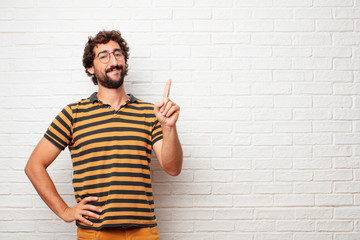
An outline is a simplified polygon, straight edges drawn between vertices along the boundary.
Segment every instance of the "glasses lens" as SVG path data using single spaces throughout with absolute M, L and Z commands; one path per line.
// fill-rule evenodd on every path
M 123 56 L 122 51 L 120 50 L 115 50 L 113 53 L 115 57 L 117 60 L 121 60 Z
M 107 52 L 101 52 L 98 56 L 98 57 L 100 61 L 100 62 L 105 63 L 109 61 L 109 53 Z

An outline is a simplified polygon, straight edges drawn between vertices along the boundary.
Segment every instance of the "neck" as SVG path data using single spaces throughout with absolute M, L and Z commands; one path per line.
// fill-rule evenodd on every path
M 100 100 L 105 103 L 110 104 L 113 109 L 117 110 L 119 109 L 121 105 L 125 104 L 129 97 L 126 93 L 123 85 L 120 87 L 116 89 L 107 88 L 100 85 L 98 85 L 99 89 L 97 95 L 99 100 Z

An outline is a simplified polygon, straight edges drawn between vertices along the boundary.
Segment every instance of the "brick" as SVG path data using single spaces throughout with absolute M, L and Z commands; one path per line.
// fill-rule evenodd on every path
M 360 234 L 358 233 L 335 233 L 335 238 L 333 239 L 338 240 L 355 240 L 360 238 Z
M 212 186 L 212 193 L 218 195 L 222 195 L 241 194 L 250 194 L 251 190 L 251 186 L 247 184 L 228 183 L 213 183 Z
M 173 12 L 174 19 L 201 19 L 206 20 L 211 18 L 211 9 L 209 8 L 195 8 L 197 9 L 191 8 L 184 8 L 180 9 L 174 9 Z M 156 19 L 156 15 L 154 15 L 154 19 Z M 170 15 L 171 17 L 171 13 L 170 11 Z
M 334 217 L 337 219 L 359 219 L 360 215 L 360 209 L 357 207 L 352 206 L 350 207 L 339 207 L 334 209 Z
M 276 228 L 276 222 L 274 221 L 268 220 L 263 220 L 259 221 L 241 221 L 236 224 L 236 229 L 241 232 L 274 232 Z
M 345 71 L 333 71 L 322 70 L 318 71 L 314 71 L 314 79 L 316 82 L 352 82 L 353 80 L 353 76 L 351 72 Z M 336 83 L 335 84 L 335 86 L 339 85 L 341 85 Z M 335 87 L 335 94 L 336 92 L 337 88 Z
M 337 168 L 347 169 L 350 168 L 360 168 L 360 159 L 358 158 L 335 158 L 334 161 L 334 167 Z
M 332 18 L 332 10 L 329 6 L 329 8 L 324 7 L 320 7 L 318 8 L 298 8 L 294 9 L 294 15 L 295 19 L 328 19 Z
M 219 43 L 224 44 L 232 44 L 230 43 L 243 44 L 250 43 L 250 34 L 229 33 L 220 33 L 222 34 L 216 33 L 212 33 L 212 37 L 211 39 L 212 43 L 219 44 Z
M 273 175 L 271 172 L 267 171 L 236 171 L 235 174 L 234 178 L 235 182 L 268 182 L 273 180 Z
M 246 169 L 250 169 L 251 167 L 251 163 L 249 160 L 235 159 L 230 159 L 232 160 L 226 159 L 227 160 L 222 159 L 218 159 L 216 160 L 212 160 L 212 165 L 215 170 L 235 170 Z
M 331 94 L 332 92 L 332 86 L 329 84 L 321 83 L 323 84 L 317 83 L 308 83 L 304 84 L 298 83 L 300 84 L 294 84 L 293 89 L 293 93 L 298 94 Z
M 253 144 L 256 146 L 264 146 L 285 145 L 291 145 L 292 143 L 292 138 L 291 136 L 275 134 L 272 135 L 265 134 L 261 135 L 254 135 L 253 138 Z
M 225 171 L 208 171 L 197 170 L 194 174 L 194 181 L 197 182 L 231 182 L 232 180 L 232 175 Z
M 294 184 L 294 192 L 299 194 L 306 193 L 330 193 L 332 192 L 332 188 L 331 184 L 327 183 L 298 183 Z
M 264 70 L 272 70 L 287 69 L 291 68 L 291 62 L 286 59 L 281 59 L 275 58 L 271 59 L 270 58 L 266 59 L 259 59 L 254 61 L 254 65 L 255 69 Z
M 328 145 L 332 143 L 332 137 L 331 135 L 321 134 L 295 134 L 293 137 L 294 144 L 297 145 Z
M 318 6 L 333 7 L 342 7 L 351 6 L 353 5 L 353 1 L 351 0 L 314 0 L 314 6 Z
M 360 43 L 360 38 L 359 40 L 360 34 L 360 33 L 352 32 L 354 33 L 335 33 L 333 34 L 334 42 L 334 46 L 338 46 L 357 45 Z
M 338 95 L 350 95 L 355 94 L 359 89 L 360 91 L 360 84 L 354 83 L 353 84 L 347 83 L 338 83 L 334 84 L 334 93 Z
M 199 32 L 231 32 L 233 29 L 233 24 L 231 21 L 221 20 L 200 20 L 193 23 L 194 29 L 194 31 Z
M 248 60 L 244 59 L 234 58 L 227 58 L 223 59 L 213 59 L 212 62 L 211 67 L 212 65 L 212 69 L 217 70 L 223 71 L 226 70 L 242 70 L 249 69 L 251 68 L 251 64 Z
M 236 146 L 243 145 L 250 145 L 251 143 L 251 136 L 249 135 L 215 135 L 211 137 L 211 139 L 212 143 L 218 145 L 231 145 Z M 219 163 L 219 164 L 218 164 L 214 162 L 216 165 L 220 167 L 220 163 L 222 164 L 225 163 L 221 160 Z
M 279 194 L 292 193 L 293 189 L 292 185 L 290 184 L 256 184 L 254 187 L 254 193 L 257 194 Z
M 284 231 L 299 232 L 314 231 L 315 229 L 315 222 L 313 221 L 307 221 L 303 220 L 291 221 L 279 220 L 281 221 L 277 221 L 276 227 L 277 231 Z
M 349 206 L 353 205 L 353 200 L 351 194 L 334 194 L 328 195 L 320 194 L 315 197 L 315 204 L 318 206 L 330 206 L 328 207 L 335 206 Z
M 259 7 L 272 6 L 272 1 L 268 0 L 256 0 L 250 1 L 252 0 L 236 0 L 234 3 L 235 7 Z
M 243 146 L 245 147 L 233 147 L 233 156 L 236 157 L 246 158 L 265 157 L 265 158 L 272 157 L 273 153 L 271 147 L 257 147 L 256 149 L 253 147 L 247 147 Z
M 232 197 L 228 196 L 200 196 L 198 197 L 194 197 L 194 206 L 197 207 L 213 207 L 222 208 L 231 207 L 233 206 L 233 202 Z
M 31 221 L 21 221 L 13 222 L 9 221 L 11 222 L 2 222 L 2 227 L 0 228 L 0 232 L 14 233 L 25 232 L 34 232 L 35 230 L 35 222 Z
M 292 18 L 293 14 L 293 12 L 291 9 L 287 8 L 272 8 L 271 10 L 267 9 L 255 9 L 254 12 L 254 17 L 260 19 L 264 18 L 265 19 L 288 19 Z
M 270 57 L 272 54 L 272 49 L 269 47 L 256 47 L 247 46 L 243 47 L 233 47 L 232 50 L 232 56 L 237 57 Z
M 333 190 L 337 193 L 356 193 L 360 191 L 360 183 L 358 182 L 338 182 L 336 183 L 335 184 L 335 190 Z
M 308 108 L 312 106 L 312 102 L 311 97 L 307 96 L 295 96 L 291 95 L 293 96 L 275 96 L 274 99 L 274 106 L 277 108 Z
M 247 219 L 252 219 L 254 214 L 252 209 L 242 208 L 230 208 L 228 209 L 216 209 L 214 212 L 214 218 L 218 220 L 229 220 L 234 219 L 232 220 Z
M 272 75 L 270 71 L 266 70 L 259 70 L 261 71 L 256 70 L 258 71 L 247 72 L 249 71 L 243 72 L 234 72 L 233 74 L 233 78 L 235 82 L 246 82 L 249 80 L 247 79 L 252 79 L 254 81 L 264 81 L 268 82 L 272 81 Z
M 354 27 L 353 21 L 345 20 L 318 20 L 316 23 L 316 27 L 319 32 L 323 32 L 321 31 L 328 32 L 346 32 L 353 31 Z
M 277 33 L 275 34 L 270 32 L 265 34 L 261 33 L 254 33 L 251 40 L 252 44 L 258 45 L 277 46 L 286 46 L 291 45 L 292 41 L 291 36 L 287 35 L 289 34 Z M 287 48 L 288 51 L 294 51 L 293 48 Z M 283 55 L 273 54 L 276 56 L 281 56 Z M 286 56 L 290 55 L 289 54 L 288 52 L 285 56 Z M 275 49 L 274 53 L 275 51 L 276 53 L 276 47 Z
M 349 60 L 338 59 L 334 60 L 334 69 L 337 70 L 356 70 L 360 69 L 360 60 Z
M 289 132 L 298 133 L 311 132 L 311 124 L 306 122 L 292 122 L 289 121 L 285 122 L 278 122 L 274 123 L 274 132 L 277 133 L 291 133 Z
M 186 195 L 208 194 L 212 193 L 211 192 L 211 185 L 209 184 L 203 184 L 196 182 L 198 183 L 175 183 L 171 184 L 171 191 L 173 194 Z
M 263 208 L 261 209 L 255 209 L 255 219 L 262 220 L 270 220 L 277 219 L 275 220 L 288 219 L 295 219 L 295 210 L 290 208 Z
M 304 239 L 311 240 L 328 240 L 332 238 L 332 234 L 330 233 L 294 233 L 294 240 L 300 240 Z
M 231 123 L 223 122 L 198 122 L 193 124 L 193 131 L 197 133 L 206 133 L 210 132 L 217 133 L 229 133 L 231 132 L 233 128 Z M 222 127 L 219 127 L 220 126 Z
M 310 48 L 294 47 L 288 48 L 280 47 L 278 48 L 274 48 L 274 56 L 281 57 L 309 57 L 313 54 L 310 52 L 312 52 Z M 283 45 L 282 43 L 281 45 Z
M 242 8 L 214 8 L 212 9 L 213 13 L 213 19 L 219 19 L 223 20 L 230 19 L 228 20 L 241 19 L 247 19 L 251 17 L 251 11 L 248 10 L 250 9 Z
M 224 85 L 216 83 L 217 84 L 212 84 L 211 89 L 211 95 L 228 95 L 226 96 L 232 95 L 237 96 L 242 95 L 246 95 L 250 94 L 251 90 L 251 86 L 247 84 L 231 83 L 228 84 L 224 86 Z
M 315 146 L 314 149 L 314 156 L 317 157 L 321 157 L 336 156 L 340 157 L 345 156 L 350 156 L 351 154 L 351 148 L 348 146 Z
M 289 7 L 307 7 L 312 6 L 312 2 L 309 0 L 295 0 L 290 2 L 285 0 L 275 0 L 274 2 L 274 6 Z
M 331 43 L 331 35 L 328 33 L 295 33 L 294 36 L 293 41 L 295 46 L 299 45 L 303 46 L 314 45 L 318 46 L 319 45 L 330 45 Z
M 255 236 L 255 240 L 286 240 L 291 239 L 292 235 L 291 233 L 257 233 Z
M 277 171 L 279 172 L 275 172 L 274 177 L 275 180 L 278 181 L 286 182 L 289 181 L 312 181 L 313 179 L 313 173 L 310 171 Z
M 274 97 L 272 96 L 257 96 L 251 95 L 253 96 L 238 96 L 234 98 L 233 103 L 234 107 L 247 108 L 251 108 L 262 107 L 266 108 L 267 107 L 273 107 L 274 105 Z
M 351 55 L 351 49 L 347 47 L 324 47 L 322 48 L 314 48 L 312 52 L 313 56 L 316 57 L 350 57 Z
M 272 20 L 241 20 L 234 22 L 234 28 L 236 32 L 270 32 L 274 30 L 274 25 Z
M 311 32 L 315 30 L 315 24 L 313 20 L 275 20 L 275 25 L 274 27 L 275 31 L 284 32 Z
M 294 206 L 292 207 L 310 206 L 314 206 L 314 196 L 305 194 L 298 195 L 294 194 L 296 195 L 278 195 L 274 196 L 274 206 L 282 206 L 287 207 Z
M 193 232 L 194 228 L 192 223 L 188 222 L 178 221 L 167 221 L 165 222 L 159 222 L 158 226 L 159 232 L 165 233 L 184 232 Z
M 189 209 L 175 209 L 171 214 L 173 219 L 182 220 L 211 220 L 213 217 L 213 210 L 205 209 L 199 209 L 195 208 Z
M 332 218 L 333 214 L 333 209 L 329 207 L 307 207 L 305 208 L 296 208 L 296 218 L 301 219 L 328 219 Z
M 291 111 L 287 109 L 274 110 L 270 110 L 266 109 L 262 110 L 258 109 L 260 110 L 254 110 L 253 113 L 253 118 L 257 121 L 287 121 L 291 119 Z
M 312 147 L 302 146 L 277 146 L 275 147 L 274 148 L 274 157 L 281 158 L 285 157 L 283 158 L 290 157 L 290 158 L 297 157 L 311 157 L 312 155 Z
M 222 222 L 216 221 L 210 221 L 212 222 L 204 221 L 199 221 L 195 223 L 195 231 L 204 232 L 217 232 L 221 231 L 228 232 L 234 231 L 234 222 L 226 221 L 220 221 Z
M 289 169 L 292 167 L 292 163 L 289 159 L 285 158 L 279 158 L 271 160 L 267 159 L 254 159 L 253 162 L 253 168 L 256 169 Z
M 352 120 L 356 120 L 360 119 L 360 114 L 358 112 L 351 109 L 347 110 L 341 110 L 339 109 L 334 111 L 334 119 L 345 120 L 345 119 Z
M 335 11 L 335 18 L 341 19 L 358 18 L 358 17 L 360 14 L 360 9 L 358 8 L 336 8 Z
M 134 19 L 139 20 L 158 20 L 156 19 L 168 20 L 172 18 L 172 13 L 170 9 L 152 9 L 152 11 L 150 11 L 147 9 L 136 9 L 134 10 L 133 11 L 133 15 Z M 120 15 L 122 18 L 127 19 L 131 17 L 131 12 L 128 11 L 124 9 L 124 16 L 122 16 L 123 14 L 122 12 L 117 14 L 114 13 L 113 15 Z M 114 9 L 114 11 L 119 11 L 118 7 L 117 9 Z
M 252 238 L 252 234 L 250 233 L 231 233 L 225 232 L 227 233 L 216 233 L 215 235 L 215 239 L 222 240 L 247 240 Z M 207 239 L 209 239 L 208 237 Z
M 308 109 L 304 110 L 296 109 L 293 112 L 293 119 L 296 120 L 328 120 L 332 119 L 332 112 L 331 110 L 321 109 Z

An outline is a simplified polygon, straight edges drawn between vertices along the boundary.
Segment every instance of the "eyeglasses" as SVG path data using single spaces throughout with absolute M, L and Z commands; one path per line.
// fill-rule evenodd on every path
M 119 49 L 117 49 L 112 52 L 104 51 L 99 53 L 97 57 L 98 57 L 101 63 L 108 63 L 110 59 L 110 55 L 113 54 L 116 60 L 122 60 L 124 57 L 123 52 Z

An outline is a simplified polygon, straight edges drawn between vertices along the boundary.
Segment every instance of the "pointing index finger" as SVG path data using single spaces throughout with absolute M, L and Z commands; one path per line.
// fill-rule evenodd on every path
M 170 79 L 168 79 L 168 80 L 165 87 L 163 97 L 163 99 L 167 99 L 169 96 L 171 84 L 172 80 Z

